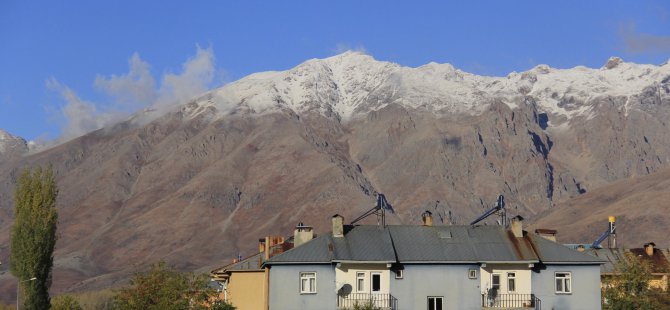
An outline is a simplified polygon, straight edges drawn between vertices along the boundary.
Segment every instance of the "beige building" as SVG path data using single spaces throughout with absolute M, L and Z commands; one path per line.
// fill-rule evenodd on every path
M 251 256 L 238 261 L 237 258 L 230 264 L 211 271 L 212 280 L 219 282 L 222 286 L 222 290 L 219 297 L 227 302 L 232 304 L 240 310 L 264 310 L 268 309 L 268 294 L 269 272 L 267 268 L 261 267 L 265 261 L 274 256 L 310 240 L 313 238 L 313 228 L 300 223 L 295 229 L 292 241 L 286 242 L 283 237 L 267 237 L 259 239 L 259 252 Z

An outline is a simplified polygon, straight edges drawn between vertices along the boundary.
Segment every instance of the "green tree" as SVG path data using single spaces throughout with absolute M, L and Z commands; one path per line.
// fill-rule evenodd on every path
M 114 309 L 164 309 L 168 310 L 195 309 L 207 309 L 216 294 L 214 290 L 208 287 L 209 277 L 204 274 L 182 273 L 169 266 L 164 261 L 151 266 L 150 270 L 136 274 L 128 287 L 120 289 L 113 299 Z M 224 308 L 228 304 L 216 302 L 214 309 L 233 310 L 234 308 Z
M 627 255 L 620 260 L 615 267 L 615 275 L 604 281 L 602 293 L 603 299 L 603 309 L 610 310 L 626 310 L 630 309 L 649 310 L 658 309 L 659 305 L 655 295 L 649 287 L 649 281 L 651 278 L 651 269 L 648 263 L 640 260 L 631 255 Z
M 35 277 L 37 280 L 21 282 L 21 295 L 25 309 L 48 309 L 50 304 L 48 291 L 51 280 L 51 271 L 53 263 L 53 252 L 56 241 L 57 213 L 55 204 L 58 191 L 53 173 L 51 168 L 44 169 L 40 167 L 33 170 L 24 169 L 20 175 L 15 190 L 15 219 L 11 234 L 10 271 L 21 281 Z
M 77 300 L 73 296 L 69 295 L 62 295 L 56 297 L 52 299 L 51 304 L 51 310 L 81 310 L 83 309 Z

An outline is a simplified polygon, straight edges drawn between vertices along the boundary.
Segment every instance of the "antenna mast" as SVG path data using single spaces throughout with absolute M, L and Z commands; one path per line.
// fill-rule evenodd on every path
M 378 226 L 380 223 L 382 227 L 386 227 L 385 218 L 385 212 L 388 211 L 393 214 L 394 210 L 391 205 L 386 199 L 384 194 L 379 193 L 377 197 L 377 202 L 375 206 L 371 209 L 367 211 L 362 215 L 352 221 L 350 224 L 353 225 L 356 223 L 373 214 L 377 216 Z

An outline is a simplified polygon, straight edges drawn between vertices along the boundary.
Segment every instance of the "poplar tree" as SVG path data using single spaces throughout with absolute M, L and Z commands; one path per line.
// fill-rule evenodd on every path
M 51 271 L 53 263 L 53 253 L 56 240 L 57 212 L 55 204 L 58 191 L 52 169 L 39 167 L 33 170 L 25 168 L 19 176 L 14 195 L 15 205 L 15 219 L 11 234 L 10 271 L 21 281 L 21 299 L 26 309 L 48 309 L 50 304 L 48 291 L 51 281 Z M 23 281 L 33 278 L 37 279 L 32 281 Z

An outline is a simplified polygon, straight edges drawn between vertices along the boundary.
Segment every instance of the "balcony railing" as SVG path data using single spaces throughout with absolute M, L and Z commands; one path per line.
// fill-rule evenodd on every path
M 352 293 L 342 296 L 338 296 L 338 309 L 354 309 L 355 306 L 362 306 L 371 305 L 375 308 L 383 310 L 397 310 L 397 299 L 389 294 L 379 294 L 357 293 Z
M 541 301 L 533 294 L 482 294 L 482 308 L 505 308 L 507 309 L 512 308 L 525 308 L 532 309 L 541 310 Z

